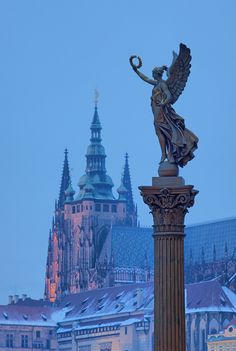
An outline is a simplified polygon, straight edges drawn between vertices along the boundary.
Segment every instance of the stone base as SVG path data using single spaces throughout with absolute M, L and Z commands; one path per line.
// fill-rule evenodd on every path
M 171 163 L 168 161 L 164 161 L 159 164 L 158 173 L 160 177 L 177 177 L 179 174 L 179 169 L 177 164 L 175 163 Z
M 166 177 L 153 177 L 152 180 L 152 186 L 157 187 L 176 187 L 180 187 L 185 185 L 185 182 L 183 178 L 181 177 L 177 177 L 170 176 Z

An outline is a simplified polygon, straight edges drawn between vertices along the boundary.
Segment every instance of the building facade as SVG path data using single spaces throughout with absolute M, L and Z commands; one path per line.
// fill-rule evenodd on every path
M 208 351 L 236 351 L 236 320 L 234 319 L 222 330 L 219 333 L 210 335 L 208 337 Z
M 65 296 L 60 305 L 61 308 L 68 308 L 65 318 L 59 322 L 59 328 L 57 332 L 59 349 L 65 351 L 85 350 L 90 351 L 101 351 L 105 349 L 108 351 L 141 351 L 153 350 L 154 315 L 153 314 L 154 308 L 153 283 L 134 283 L 132 284 L 89 291 L 78 294 Z M 227 325 L 230 321 L 236 317 L 236 296 L 231 290 L 222 285 L 216 280 L 186 285 L 186 343 L 187 351 L 207 351 L 207 344 L 208 334 L 217 333 Z
M 57 319 L 59 315 L 62 316 L 63 312 L 54 307 L 51 307 L 49 304 L 42 300 L 33 300 L 24 296 L 19 300 L 17 295 L 15 298 L 11 298 L 9 305 L 0 305 L 0 350 L 3 351 L 9 350 L 22 351 L 29 349 L 33 351 L 43 350 L 48 351 L 58 351 L 57 334 L 56 335 L 57 327 Z
M 5 306 L 0 306 L 0 350 L 10 350 L 23 351 L 28 348 L 32 350 L 75 351 L 153 351 L 154 307 L 153 284 L 149 283 L 138 283 L 128 284 L 106 288 L 88 290 L 83 292 L 64 295 L 56 304 L 41 300 L 37 301 L 29 299 L 14 301 Z M 208 335 L 214 336 L 214 342 L 219 341 L 216 337 L 236 316 L 236 294 L 226 287 L 222 285 L 216 280 L 186 285 L 186 339 L 187 351 L 207 351 L 207 343 Z

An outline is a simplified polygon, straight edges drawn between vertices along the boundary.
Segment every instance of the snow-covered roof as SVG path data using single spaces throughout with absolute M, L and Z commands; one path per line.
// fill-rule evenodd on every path
M 133 312 L 137 313 L 150 307 L 150 304 L 153 299 L 153 287 L 152 283 L 144 284 L 145 283 L 140 283 L 101 289 L 97 289 L 79 293 L 80 294 L 73 294 L 65 296 L 60 305 L 62 307 L 71 308 L 65 315 L 64 321 L 78 320 L 84 320 L 89 318 L 96 319 L 103 317 L 109 318 L 113 315 L 121 315 Z
M 14 304 L 8 305 L 0 305 L 0 325 L 15 325 L 36 326 L 47 327 L 52 326 L 56 326 L 58 320 L 53 317 L 55 315 L 56 317 L 57 312 L 55 308 L 47 306 L 29 306 Z
M 107 324 L 110 326 L 114 323 L 120 325 L 130 324 L 144 320 L 145 316 L 150 316 L 153 312 L 153 283 L 137 283 L 133 284 L 101 289 L 96 289 L 75 294 L 66 295 L 62 300 L 58 306 L 54 307 L 48 304 L 39 303 L 29 304 L 13 304 L 0 306 L 0 325 L 22 325 L 45 326 L 60 326 L 59 332 L 64 332 L 68 329 L 68 324 L 72 325 L 75 321 L 75 328 L 90 328 Z M 236 294 L 226 287 L 222 287 L 217 280 L 203 282 L 186 285 L 186 313 L 207 312 L 236 312 Z
M 224 312 L 236 312 L 236 295 L 231 290 L 226 287 L 222 287 L 217 280 L 212 280 L 210 281 L 205 281 L 197 283 L 191 284 L 186 285 L 187 302 L 186 309 L 186 313 L 204 312 L 208 311 L 215 312 L 213 311 Z

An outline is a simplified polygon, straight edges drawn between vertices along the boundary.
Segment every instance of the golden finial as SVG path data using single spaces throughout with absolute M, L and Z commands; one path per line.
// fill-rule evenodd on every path
M 95 95 L 94 99 L 95 103 L 95 107 L 97 107 L 99 97 L 99 93 L 97 89 L 95 89 Z

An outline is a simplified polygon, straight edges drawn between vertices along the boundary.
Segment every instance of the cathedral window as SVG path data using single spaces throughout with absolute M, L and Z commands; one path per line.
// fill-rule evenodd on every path
M 108 204 L 104 204 L 103 207 L 103 211 L 105 212 L 109 212 L 109 205 Z
M 115 213 L 117 212 L 117 205 L 112 205 L 112 212 Z
M 13 348 L 13 334 L 7 334 L 6 337 L 6 347 L 9 348 Z
M 21 335 L 21 347 L 24 348 L 28 348 L 29 347 L 28 344 L 28 335 Z
M 95 204 L 95 210 L 96 212 L 100 212 L 101 210 L 101 204 Z

